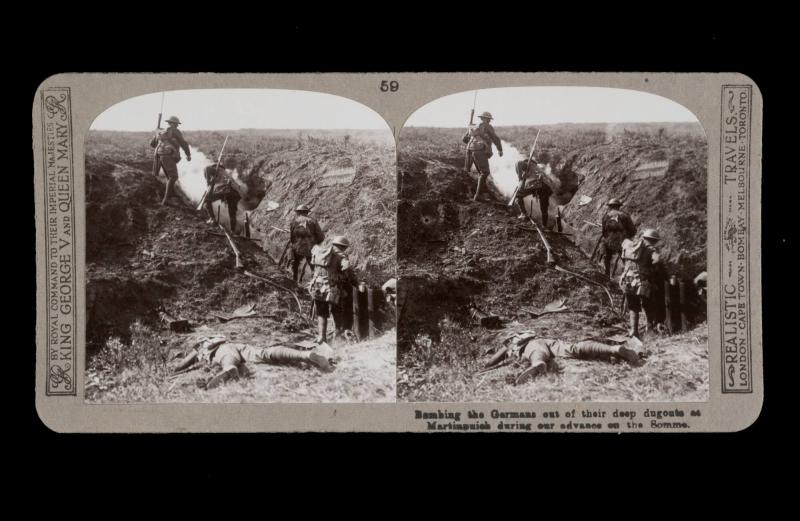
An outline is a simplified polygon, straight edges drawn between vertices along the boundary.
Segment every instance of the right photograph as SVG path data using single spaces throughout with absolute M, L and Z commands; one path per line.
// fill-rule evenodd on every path
M 707 138 L 694 113 L 672 100 L 642 91 L 591 87 L 511 87 L 459 92 L 430 102 L 411 115 L 400 132 L 398 144 L 398 319 L 397 400 L 407 402 L 706 401 L 709 391 L 706 290 L 707 242 Z

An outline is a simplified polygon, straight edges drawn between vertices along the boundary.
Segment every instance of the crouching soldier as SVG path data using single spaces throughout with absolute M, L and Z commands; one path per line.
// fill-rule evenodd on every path
M 308 216 L 310 209 L 307 205 L 301 204 L 295 210 L 295 215 L 290 224 L 291 260 L 293 279 L 298 284 L 302 276 L 298 277 L 300 264 L 305 260 L 311 265 L 312 257 L 311 252 L 313 246 L 321 244 L 324 239 L 324 235 L 318 222 L 314 219 Z
M 326 372 L 332 370 L 329 359 L 315 350 L 309 351 L 303 351 L 281 346 L 262 348 L 244 344 L 228 343 L 224 337 L 213 337 L 205 340 L 190 354 L 180 361 L 174 370 L 175 374 L 189 369 L 198 363 L 220 370 L 204 383 L 207 389 L 212 389 L 230 380 L 249 373 L 245 363 L 283 364 L 302 363 L 308 363 Z
M 318 330 L 317 343 L 327 343 L 327 322 L 332 313 L 337 336 L 343 333 L 343 318 L 341 304 L 342 296 L 358 283 L 345 252 L 350 244 L 348 239 L 343 236 L 336 236 L 329 247 L 315 245 L 312 249 L 312 265 L 315 273 L 309 286 L 309 291 L 313 300 L 318 320 Z
M 150 145 L 155 148 L 156 158 L 154 162 L 155 167 L 153 174 L 157 177 L 162 167 L 168 180 L 163 198 L 161 204 L 165 205 L 168 199 L 174 195 L 174 186 L 178 178 L 177 163 L 181 161 L 180 149 L 183 149 L 187 161 L 191 161 L 191 153 L 188 144 L 177 126 L 182 123 L 176 116 L 172 116 L 166 120 L 168 127 L 164 130 L 158 132 L 156 136 L 152 139 Z
M 508 358 L 529 362 L 529 366 L 515 377 L 515 385 L 522 384 L 530 379 L 547 371 L 547 362 L 556 357 L 584 359 L 598 359 L 619 358 L 633 365 L 639 365 L 640 357 L 635 348 L 641 346 L 640 342 L 632 340 L 620 345 L 611 345 L 588 340 L 572 343 L 554 339 L 542 338 L 538 340 L 533 332 L 520 332 L 505 339 L 501 348 L 494 355 L 486 365 L 484 369 L 491 369 Z
M 493 154 L 492 149 L 493 144 L 497 148 L 499 156 L 503 156 L 502 144 L 493 127 L 490 122 L 493 118 L 489 112 L 484 112 L 478 117 L 482 120 L 479 125 L 470 127 L 461 140 L 467 144 L 467 158 L 466 171 L 469 172 L 474 163 L 479 173 L 479 178 L 477 188 L 473 200 L 477 201 L 478 199 L 485 190 L 487 179 L 490 174 L 489 159 Z
M 213 207 L 213 202 L 218 201 L 222 201 L 227 205 L 230 229 L 232 234 L 237 234 L 237 222 L 238 204 L 241 198 L 238 192 L 233 186 L 233 181 L 229 176 L 223 163 L 221 161 L 218 165 L 210 165 L 204 168 L 204 176 L 206 180 L 209 191 L 204 203 L 205 208 L 209 216 L 208 224 L 218 224 Z
M 636 228 L 632 220 L 628 214 L 620 209 L 622 203 L 618 198 L 613 198 L 608 201 L 607 205 L 609 209 L 602 219 L 602 232 L 604 251 L 604 265 L 606 277 L 610 278 L 612 275 L 610 271 L 611 265 L 611 258 L 615 255 L 620 256 L 622 253 L 622 244 L 625 239 L 632 239 L 636 232 Z
M 640 314 L 644 309 L 646 320 L 646 326 L 648 330 L 655 327 L 655 307 L 654 296 L 655 290 L 661 283 L 663 276 L 663 269 L 656 246 L 661 237 L 656 229 L 646 229 L 639 241 L 624 240 L 622 244 L 622 258 L 625 263 L 625 268 L 620 278 L 619 284 L 625 295 L 625 299 L 630 315 L 629 319 L 630 323 L 629 336 L 639 338 L 639 320 Z
M 523 218 L 527 217 L 523 201 L 525 197 L 530 196 L 537 198 L 539 202 L 542 223 L 543 227 L 547 227 L 548 221 L 549 199 L 552 193 L 552 190 L 545 180 L 542 172 L 541 172 L 533 159 L 526 159 L 516 163 L 516 171 L 520 185 L 516 193 L 515 201 L 521 212 L 518 218 Z

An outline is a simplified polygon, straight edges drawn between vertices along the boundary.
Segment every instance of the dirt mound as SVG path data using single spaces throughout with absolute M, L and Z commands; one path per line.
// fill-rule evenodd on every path
M 263 184 L 266 200 L 280 202 L 280 208 L 270 213 L 262 204 L 251 213 L 252 224 L 267 238 L 268 250 L 276 259 L 280 256 L 288 237 L 272 227 L 287 229 L 296 206 L 306 204 L 312 207 L 311 215 L 318 220 L 328 239 L 340 234 L 346 235 L 352 243 L 348 253 L 360 276 L 373 286 L 379 286 L 389 278 L 395 276 L 396 229 L 394 216 L 396 211 L 396 185 L 393 152 L 386 147 L 341 141 L 321 140 L 310 144 L 302 140 L 298 147 L 276 151 L 266 156 L 257 156 L 243 165 L 244 179 L 259 178 Z
M 404 306 L 399 325 L 401 350 L 408 350 L 415 341 L 410 335 L 426 334 L 436 341 L 440 338 L 440 323 L 446 318 L 468 325 L 470 321 L 470 305 L 510 320 L 529 315 L 522 308 L 538 308 L 557 298 L 568 298 L 573 309 L 600 317 L 607 312 L 608 299 L 603 290 L 569 275 L 547 268 L 545 249 L 532 227 L 507 208 L 500 195 L 493 191 L 496 203 L 474 202 L 470 199 L 477 180 L 477 174 L 465 174 L 454 157 L 450 162 L 422 160 L 412 152 L 400 155 L 399 173 L 403 182 L 398 210 L 399 272 L 409 303 Z M 560 265 L 596 278 L 593 267 L 578 248 L 562 236 L 554 234 L 548 238 Z

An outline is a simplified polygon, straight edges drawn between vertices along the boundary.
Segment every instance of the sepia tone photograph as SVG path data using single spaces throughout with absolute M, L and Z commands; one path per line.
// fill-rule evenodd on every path
M 667 98 L 639 91 L 596 87 L 513 87 L 460 92 L 437 99 L 417 109 L 402 127 L 398 142 L 398 401 L 411 402 L 705 401 L 709 396 L 708 328 L 706 312 L 708 144 L 703 127 L 691 111 Z
M 86 338 L 85 401 L 92 403 L 184 402 L 394 402 L 396 378 L 396 174 L 394 138 L 384 119 L 370 108 L 344 97 L 309 91 L 272 89 L 198 89 L 156 92 L 123 100 L 97 116 L 86 137 L 85 175 L 86 199 Z

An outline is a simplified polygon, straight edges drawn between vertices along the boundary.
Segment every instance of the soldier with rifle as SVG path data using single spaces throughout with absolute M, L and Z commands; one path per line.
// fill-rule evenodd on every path
M 489 159 L 493 154 L 492 145 L 497 148 L 499 156 L 503 156 L 502 144 L 493 127 L 490 122 L 493 118 L 490 112 L 484 112 L 478 116 L 482 120 L 479 125 L 475 126 L 470 123 L 470 127 L 461 140 L 467 144 L 467 157 L 466 168 L 468 172 L 471 167 L 474 163 L 479 173 L 479 178 L 477 188 L 473 200 L 477 201 L 484 192 L 487 179 L 490 174 Z
M 300 283 L 299 270 L 300 265 L 304 260 L 311 266 L 312 256 L 311 252 L 313 246 L 321 244 L 325 237 L 318 222 L 313 218 L 308 216 L 310 209 L 306 204 L 301 204 L 295 208 L 295 215 L 292 220 L 289 227 L 290 254 L 293 278 L 296 283 Z
M 332 370 L 329 360 L 315 350 L 303 351 L 282 346 L 275 346 L 263 348 L 245 344 L 230 343 L 223 337 L 214 337 L 206 339 L 189 354 L 180 361 L 173 371 L 173 374 L 179 374 L 190 370 L 198 365 L 205 365 L 213 369 L 218 369 L 212 377 L 200 385 L 208 389 L 213 389 L 232 379 L 249 373 L 245 363 L 284 364 L 296 364 L 305 362 L 312 365 L 325 372 Z
M 231 233 L 235 235 L 237 232 L 237 224 L 238 204 L 241 198 L 238 192 L 233 186 L 233 181 L 230 177 L 224 164 L 221 159 L 217 163 L 205 167 L 204 172 L 204 176 L 208 186 L 207 193 L 203 200 L 204 206 L 209 216 L 208 224 L 218 224 L 213 208 L 213 202 L 218 201 L 224 201 L 228 210 L 229 222 Z
M 632 239 L 636 233 L 636 228 L 630 216 L 619 208 L 623 205 L 618 198 L 613 198 L 608 201 L 607 205 L 609 209 L 602 219 L 602 240 L 604 248 L 604 254 L 603 258 L 606 277 L 611 278 L 611 258 L 616 255 L 618 259 L 622 252 L 622 242 L 626 239 Z
M 629 336 L 639 338 L 639 317 L 643 309 L 645 313 L 647 331 L 656 327 L 655 315 L 656 307 L 655 297 L 658 293 L 658 289 L 663 285 L 664 269 L 660 259 L 660 255 L 656 248 L 657 244 L 660 240 L 660 235 L 657 230 L 651 228 L 644 231 L 639 241 L 624 240 L 622 244 L 622 258 L 625 262 L 625 268 L 620 278 L 619 284 L 625 295 L 625 299 L 630 315 L 630 325 Z
M 341 296 L 358 283 L 345 251 L 350 245 L 349 239 L 341 235 L 334 238 L 331 245 L 327 247 L 316 245 L 312 247 L 312 265 L 314 269 L 313 278 L 309 285 L 309 291 L 313 300 L 318 320 L 318 330 L 317 343 L 327 342 L 327 321 L 332 313 L 337 337 L 344 333 L 341 303 Z
M 178 178 L 177 163 L 181 161 L 180 149 L 183 149 L 187 161 L 191 161 L 191 154 L 189 146 L 177 126 L 182 123 L 176 116 L 172 116 L 165 121 L 168 123 L 168 128 L 162 131 L 159 129 L 157 133 L 150 142 L 150 147 L 155 148 L 154 169 L 153 173 L 157 176 L 162 167 L 168 179 L 164 196 L 160 204 L 165 205 L 168 199 L 174 195 L 174 186 Z
M 610 345 L 590 340 L 571 342 L 547 338 L 536 338 L 535 333 L 527 331 L 512 334 L 503 341 L 503 345 L 486 364 L 484 372 L 518 361 L 527 361 L 530 365 L 515 377 L 515 385 L 521 384 L 547 371 L 547 362 L 556 357 L 562 357 L 584 359 L 599 359 L 618 358 L 624 360 L 632 365 L 638 365 L 640 361 L 639 353 L 631 346 L 642 345 L 638 341 L 632 340 L 620 345 Z

